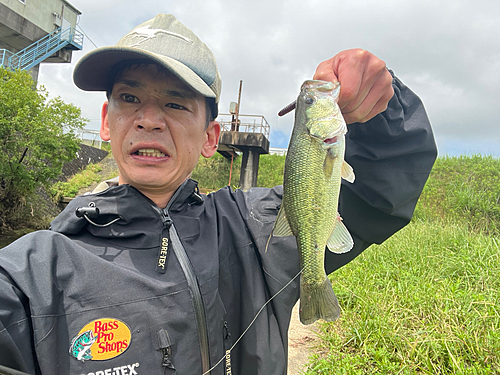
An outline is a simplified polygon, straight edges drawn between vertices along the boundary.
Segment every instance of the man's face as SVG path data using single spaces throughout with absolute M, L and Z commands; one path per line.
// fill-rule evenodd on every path
M 159 73 L 155 64 L 125 69 L 117 76 L 108 102 L 103 105 L 101 131 L 102 139 L 111 141 L 112 151 L 120 172 L 120 183 L 134 186 L 158 203 L 152 196 L 170 196 L 191 173 L 196 165 L 200 155 L 210 157 L 215 153 L 221 126 L 212 121 L 206 128 L 206 117 L 205 98 L 194 92 L 174 75 Z

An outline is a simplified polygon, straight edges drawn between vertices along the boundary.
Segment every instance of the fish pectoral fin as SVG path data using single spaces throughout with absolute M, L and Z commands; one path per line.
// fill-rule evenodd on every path
M 355 175 L 354 174 L 353 169 L 348 163 L 344 161 L 342 165 L 341 172 L 341 177 L 351 183 L 353 183 L 355 179 Z
M 279 211 L 273 227 L 272 235 L 278 237 L 282 237 L 294 235 L 288 221 L 285 211 L 282 205 Z
M 327 247 L 331 252 L 341 254 L 339 253 L 344 253 L 350 251 L 354 245 L 353 240 L 348 230 L 343 223 L 339 215 L 338 220 L 336 225 L 334 229 L 327 242 Z

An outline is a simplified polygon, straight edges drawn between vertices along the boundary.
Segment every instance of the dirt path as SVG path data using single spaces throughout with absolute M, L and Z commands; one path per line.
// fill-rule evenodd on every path
M 317 324 L 303 325 L 299 319 L 299 303 L 298 301 L 293 310 L 288 335 L 289 342 L 288 345 L 288 375 L 297 375 L 302 373 L 310 355 L 313 353 L 313 348 L 317 337 L 316 333 L 317 329 Z

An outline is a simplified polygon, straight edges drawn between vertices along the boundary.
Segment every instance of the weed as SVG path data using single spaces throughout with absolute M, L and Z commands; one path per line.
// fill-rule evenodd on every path
M 77 195 L 79 190 L 85 187 L 90 186 L 93 182 L 97 182 L 101 181 L 102 177 L 96 173 L 101 171 L 102 167 L 98 164 L 89 164 L 84 170 L 76 174 L 69 179 L 65 182 L 58 182 L 53 185 L 50 189 L 50 193 L 55 201 L 59 201 L 63 197 L 74 197 Z

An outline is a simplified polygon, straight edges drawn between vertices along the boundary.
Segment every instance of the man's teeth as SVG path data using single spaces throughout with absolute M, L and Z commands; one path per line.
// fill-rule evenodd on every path
M 158 157 L 165 157 L 166 155 L 159 151 L 154 149 L 141 149 L 137 151 L 137 153 L 139 156 Z

